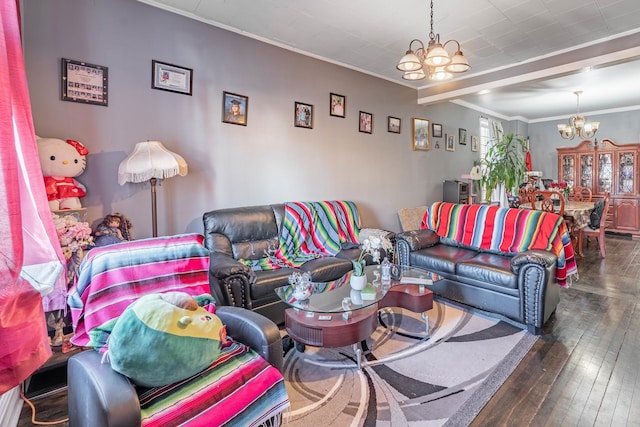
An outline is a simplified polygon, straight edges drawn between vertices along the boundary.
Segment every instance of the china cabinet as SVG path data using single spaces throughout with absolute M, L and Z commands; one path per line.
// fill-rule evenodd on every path
M 640 238 L 640 203 L 639 180 L 638 176 L 640 172 L 639 160 L 640 152 L 640 143 L 626 144 L 618 144 L 609 139 L 604 139 L 598 143 L 597 150 L 587 139 L 574 147 L 562 147 L 557 149 L 558 155 L 558 181 L 567 182 L 571 187 L 576 185 L 591 188 L 595 200 L 601 199 L 606 191 L 610 192 L 611 196 L 610 210 L 607 214 L 608 223 L 607 230 L 620 233 L 628 233 Z

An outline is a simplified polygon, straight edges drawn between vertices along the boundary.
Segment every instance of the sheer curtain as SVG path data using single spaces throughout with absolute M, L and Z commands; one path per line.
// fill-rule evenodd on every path
M 0 107 L 0 237 L 0 369 L 0 395 L 17 386 L 43 364 L 51 356 L 44 315 L 42 293 L 55 294 L 64 283 L 63 258 L 48 206 L 38 156 L 21 45 L 17 0 L 0 0 Z

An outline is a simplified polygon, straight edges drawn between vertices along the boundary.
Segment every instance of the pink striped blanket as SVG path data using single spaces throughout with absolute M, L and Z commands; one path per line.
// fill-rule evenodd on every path
M 571 277 L 578 274 L 569 233 L 563 218 L 557 214 L 536 210 L 501 208 L 497 206 L 456 204 L 445 202 L 435 202 L 427 209 L 420 228 L 434 230 L 439 236 L 449 238 L 467 246 L 496 251 L 514 253 L 535 249 L 550 251 L 557 256 L 556 280 L 560 286 L 565 287 L 571 282 Z
M 133 241 L 92 249 L 83 260 L 68 298 L 74 326 L 73 344 L 87 346 L 106 351 L 109 335 L 119 316 L 131 303 L 143 295 L 173 291 L 183 291 L 195 296 L 210 293 L 208 277 L 209 252 L 203 245 L 203 235 L 190 234 Z M 142 425 L 146 427 L 185 426 L 278 425 L 284 411 L 290 405 L 281 373 L 247 346 L 231 340 L 222 350 L 220 357 L 208 368 L 188 379 L 162 387 L 148 389 L 138 388 L 142 414 Z
M 182 291 L 194 296 L 211 293 L 208 280 L 209 252 L 203 245 L 203 236 L 196 234 L 181 235 L 133 241 L 91 249 L 81 263 L 73 287 L 69 290 L 68 303 L 71 310 L 74 333 L 71 342 L 78 346 L 83 346 L 106 350 L 106 341 L 118 317 L 132 302 L 149 293 L 162 293 L 172 291 Z

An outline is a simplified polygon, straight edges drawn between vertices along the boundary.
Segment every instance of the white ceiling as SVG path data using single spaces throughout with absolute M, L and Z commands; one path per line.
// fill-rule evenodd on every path
M 580 111 L 585 114 L 640 109 L 640 23 L 640 0 L 434 0 L 434 32 L 439 33 L 442 40 L 457 39 L 473 69 L 448 83 L 436 85 L 426 80 L 415 82 L 404 81 L 395 66 L 413 38 L 428 42 L 430 9 L 428 0 L 258 0 L 138 0 L 145 3 L 298 52 L 417 88 L 417 101 L 421 104 L 451 101 L 506 119 L 518 119 L 529 122 L 563 119 L 576 112 L 575 90 L 581 90 Z M 479 95 L 481 89 L 490 89 L 489 94 Z

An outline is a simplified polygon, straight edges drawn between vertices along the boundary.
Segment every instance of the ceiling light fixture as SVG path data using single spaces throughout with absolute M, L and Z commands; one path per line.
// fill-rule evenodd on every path
M 587 122 L 585 117 L 579 114 L 579 98 L 583 91 L 577 91 L 573 93 L 577 96 L 577 113 L 569 118 L 569 124 L 558 124 L 557 127 L 560 134 L 563 139 L 572 140 L 577 135 L 583 139 L 588 139 L 594 136 L 598 129 L 600 122 Z
M 408 80 L 419 80 L 428 77 L 433 80 L 447 80 L 454 76 L 452 73 L 462 73 L 467 71 L 471 68 L 461 49 L 460 43 L 456 40 L 449 40 L 441 44 L 439 34 L 435 34 L 433 30 L 433 0 L 431 0 L 430 5 L 431 12 L 430 17 L 430 27 L 429 40 L 426 50 L 422 41 L 415 39 L 410 42 L 409 49 L 396 66 L 397 69 L 404 72 L 403 79 Z M 458 47 L 452 58 L 444 48 L 450 43 L 455 43 Z M 420 46 L 414 51 L 412 47 L 415 43 Z

